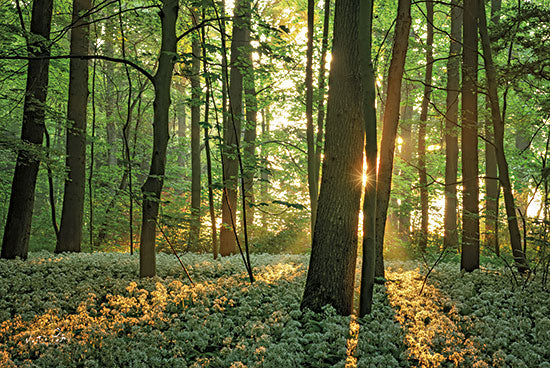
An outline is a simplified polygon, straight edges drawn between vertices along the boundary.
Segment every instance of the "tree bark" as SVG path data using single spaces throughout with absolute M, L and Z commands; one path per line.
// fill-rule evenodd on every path
M 314 0 L 308 0 L 307 17 L 307 40 L 306 63 L 305 77 L 306 99 L 306 129 L 307 151 L 308 182 L 311 210 L 311 229 L 314 229 L 318 203 L 318 181 L 315 175 L 316 149 L 315 135 L 313 121 L 313 48 L 314 26 Z
M 508 164 L 505 156 L 503 140 L 504 136 L 504 123 L 500 111 L 495 67 L 492 58 L 492 52 L 486 22 L 485 5 L 480 1 L 479 8 L 479 25 L 486 71 L 487 84 L 491 106 L 491 115 L 494 127 L 495 141 L 495 148 L 498 164 L 499 178 L 503 191 L 512 251 L 517 269 L 521 272 L 525 272 L 529 269 L 521 243 L 521 236 L 519 230 L 513 193 L 509 176 Z
M 422 252 L 426 251 L 428 237 L 429 209 L 429 201 L 427 183 L 426 156 L 426 142 L 425 144 L 427 123 L 428 110 L 431 92 L 433 65 L 433 1 L 427 0 L 426 5 L 427 32 L 426 47 L 426 63 L 424 87 L 424 92 L 421 107 L 418 135 L 418 157 L 419 179 L 421 210 L 421 225 L 419 241 L 419 247 Z
M 329 93 L 323 168 L 317 216 L 313 234 L 311 255 L 305 289 L 301 305 L 302 309 L 310 309 L 317 312 L 321 311 L 323 306 L 329 304 L 333 306 L 339 314 L 346 315 L 352 313 L 355 269 L 356 262 L 358 218 L 361 192 L 361 175 L 363 163 L 364 133 L 363 107 L 361 103 L 350 103 L 350 101 L 362 101 L 359 60 L 358 23 L 359 1 L 353 0 L 336 1 L 331 71 L 329 79 Z
M 109 166 L 114 167 L 117 165 L 117 159 L 116 152 L 117 148 L 116 143 L 116 131 L 115 118 L 113 112 L 113 104 L 116 98 L 115 95 L 115 90 L 113 81 L 115 76 L 114 63 L 109 61 L 104 62 L 105 78 L 105 110 L 107 142 L 107 160 Z M 105 55 L 111 56 L 114 53 L 113 48 L 113 39 L 115 38 L 113 21 L 110 18 L 106 23 L 105 33 L 104 48 Z
M 410 10 L 411 6 L 411 0 L 399 0 L 395 34 L 391 60 L 388 72 L 388 86 L 383 118 L 382 136 L 380 146 L 380 155 L 377 175 L 376 232 L 376 257 L 375 276 L 384 277 L 383 248 L 388 205 L 390 195 L 395 145 L 399 115 L 399 109 L 401 90 L 401 84 L 408 45 L 408 39 L 411 22 Z
M 236 228 L 237 195 L 238 173 L 238 142 L 241 132 L 242 113 L 243 63 L 243 49 L 246 45 L 246 27 L 244 17 L 245 2 L 250 0 L 238 0 L 235 4 L 231 50 L 231 57 L 230 61 L 231 67 L 229 85 L 229 112 L 224 129 L 224 144 L 222 154 L 222 158 L 224 169 L 224 188 L 222 198 L 222 223 L 220 233 L 220 255 L 225 256 L 236 253 L 236 241 L 235 236 Z
M 53 0 L 33 0 L 30 32 L 33 37 L 27 47 L 29 55 L 45 58 L 41 59 L 29 60 L 28 64 L 21 137 L 22 141 L 29 144 L 34 149 L 39 149 L 42 145 L 45 128 L 45 104 L 47 96 L 49 63 L 50 47 L 49 43 Z M 39 164 L 39 159 L 29 150 L 22 149 L 18 152 L 13 179 L 8 212 L 2 241 L 1 258 L 12 259 L 16 257 L 26 259 L 28 255 L 28 248 L 34 202 L 34 195 Z
M 86 148 L 87 107 L 88 97 L 88 60 L 70 58 L 68 112 L 68 124 L 66 136 L 66 164 L 68 177 L 65 182 L 63 202 L 59 234 L 56 245 L 55 252 L 80 252 L 81 247 L 85 192 Z M 89 51 L 89 32 L 88 17 L 81 17 L 92 8 L 92 0 L 74 0 L 73 4 L 70 55 L 87 55 Z
M 361 77 L 361 88 L 363 97 L 364 123 L 366 136 L 365 147 L 367 171 L 366 172 L 367 178 L 364 195 L 363 208 L 363 259 L 361 276 L 359 317 L 362 317 L 371 312 L 373 299 L 376 252 L 376 174 L 377 152 L 377 128 L 375 103 L 376 93 L 374 74 L 374 69 L 371 56 L 372 48 L 372 28 L 373 0 L 360 2 L 359 25 L 359 42 L 360 46 L 359 57 Z
M 191 176 L 191 218 L 189 236 L 189 250 L 195 252 L 199 250 L 200 227 L 201 183 L 201 151 L 200 146 L 201 142 L 200 131 L 200 107 L 201 103 L 200 66 L 200 61 L 201 47 L 198 33 L 196 31 L 192 40 L 192 55 L 193 53 L 190 81 L 191 79 Z M 191 10 L 192 23 L 195 27 L 199 22 L 198 16 L 195 10 Z
M 478 59 L 477 48 L 478 44 L 477 27 L 478 0 L 464 0 L 463 37 L 462 88 L 462 128 L 461 132 L 462 148 L 463 205 L 461 269 L 472 271 L 479 268 L 479 195 L 478 172 L 477 121 L 478 117 L 477 108 L 477 77 Z
M 458 124 L 458 116 L 460 76 L 460 58 L 462 35 L 461 36 L 462 16 L 462 9 L 459 5 L 459 0 L 452 0 L 451 5 L 451 35 L 449 57 L 447 67 L 448 71 L 446 105 L 446 129 L 445 133 L 446 155 L 445 178 L 445 202 L 444 225 L 444 248 L 456 248 L 458 244 L 458 238 L 457 221 L 458 217 L 457 212 L 458 205 L 457 196 L 458 151 L 459 153 L 458 140 L 459 129 Z
M 401 132 L 401 137 L 403 141 L 401 151 L 401 157 L 406 167 L 412 160 L 414 148 L 412 132 L 413 106 L 411 99 L 412 86 L 409 82 L 405 82 L 404 86 L 405 90 L 405 95 L 403 99 L 403 104 L 402 114 L 400 118 L 399 125 Z M 403 198 L 399 208 L 398 231 L 401 240 L 408 243 L 410 240 L 411 214 L 411 184 L 414 180 L 411 176 L 409 170 L 401 170 L 400 175 L 406 186 Z
M 176 59 L 176 47 L 177 43 L 176 24 L 178 13 L 178 0 L 163 0 L 160 13 L 162 33 L 161 40 L 161 47 L 157 71 L 154 77 L 155 98 L 153 104 L 154 110 L 153 133 L 153 153 L 148 177 L 142 187 L 143 196 L 142 211 L 142 224 L 140 242 L 140 277 L 151 277 L 156 275 L 156 255 L 155 244 L 157 220 L 165 171 L 167 146 L 169 137 L 168 127 L 169 119 L 170 92 L 173 70 Z

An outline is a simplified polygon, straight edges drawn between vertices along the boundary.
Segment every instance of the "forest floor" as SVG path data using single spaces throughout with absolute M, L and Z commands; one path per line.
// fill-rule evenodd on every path
M 186 279 L 175 257 L 163 254 L 158 255 L 158 277 L 142 280 L 138 278 L 138 255 L 110 253 L 59 255 L 32 253 L 26 262 L 0 260 L 0 367 L 370 367 L 550 367 L 550 298 L 537 279 L 526 284 L 516 285 L 513 276 L 505 270 L 487 268 L 468 274 L 461 273 L 454 262 L 438 264 L 422 289 L 426 271 L 418 262 L 387 262 L 386 285 L 376 285 L 374 312 L 363 319 L 337 316 L 330 307 L 319 315 L 298 310 L 306 276 L 308 256 L 284 255 L 252 255 L 256 283 L 250 285 L 239 255 L 214 261 L 207 255 L 184 254 L 182 259 L 189 269 L 194 286 Z

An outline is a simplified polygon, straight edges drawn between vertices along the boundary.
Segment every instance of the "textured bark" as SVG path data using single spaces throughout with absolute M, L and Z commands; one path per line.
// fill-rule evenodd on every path
M 327 304 L 332 305 L 339 314 L 346 315 L 352 313 L 355 268 L 356 262 L 358 217 L 361 192 L 361 176 L 363 161 L 364 126 L 363 109 L 360 103 L 349 103 L 363 100 L 360 88 L 358 25 L 359 2 L 355 0 L 341 0 L 336 3 L 334 28 L 333 55 L 329 83 L 328 112 L 326 126 L 325 152 L 317 216 L 313 235 L 311 256 L 303 299 L 301 305 L 302 309 L 306 308 L 318 312 Z
M 433 68 L 433 1 L 427 0 L 426 5 L 427 30 L 426 49 L 426 64 L 424 86 L 424 92 L 421 107 L 419 128 L 418 135 L 418 157 L 419 179 L 421 210 L 421 225 L 419 241 L 419 249 L 424 252 L 427 246 L 428 234 L 429 212 L 429 201 L 427 183 L 426 156 L 426 143 L 425 145 L 427 123 L 428 109 L 430 100 Z
M 462 128 L 461 132 L 462 150 L 463 203 L 461 269 L 472 271 L 479 268 L 479 190 L 478 177 L 477 122 L 478 115 L 477 110 L 477 77 L 478 59 L 477 48 L 478 44 L 477 29 L 477 18 L 478 0 L 464 0 L 463 31 L 463 37 L 462 88 Z
M 376 91 L 373 66 L 371 57 L 372 47 L 372 28 L 373 0 L 360 2 L 359 23 L 359 43 L 361 47 L 359 53 L 359 61 L 361 76 L 361 88 L 363 97 L 364 123 L 366 136 L 365 147 L 367 169 L 366 173 L 367 179 L 364 195 L 363 210 L 363 259 L 361 276 L 359 317 L 362 317 L 371 312 L 372 308 L 376 254 L 375 252 L 376 244 L 376 173 L 377 151 L 377 131 L 375 102 L 376 96 Z
M 255 83 L 255 76 L 252 55 L 252 47 L 250 43 L 250 27 L 245 27 L 247 43 L 245 48 L 243 57 L 246 61 L 244 73 L 244 85 L 246 112 L 246 123 L 244 127 L 244 145 L 243 149 L 244 153 L 244 194 L 246 202 L 247 223 L 249 230 L 254 224 L 254 207 L 250 205 L 254 202 L 254 180 L 256 168 L 256 157 L 255 153 L 256 147 L 257 125 L 257 114 L 258 110 Z M 246 23 L 250 24 L 250 14 L 249 10 L 246 14 L 247 19 Z
M 246 31 L 243 11 L 246 7 L 244 3 L 250 0 L 238 0 L 235 5 L 231 49 L 231 67 L 229 85 L 229 114 L 224 126 L 224 144 L 222 157 L 224 169 L 224 188 L 222 198 L 222 223 L 220 233 L 220 255 L 225 256 L 236 253 L 236 242 L 235 235 L 237 203 L 238 165 L 237 151 L 238 141 L 241 133 L 243 88 L 243 77 L 242 73 L 243 63 L 243 58 L 242 51 L 246 44 Z
M 65 182 L 60 228 L 55 250 L 56 253 L 68 251 L 73 252 L 80 252 L 81 248 L 85 193 L 86 147 L 86 139 L 88 88 L 88 60 L 70 58 L 68 109 L 68 124 L 66 136 L 66 165 L 68 177 Z M 89 51 L 89 32 L 88 17 L 80 17 L 92 7 L 92 0 L 74 0 L 73 5 L 70 53 L 74 55 L 87 55 Z
M 313 121 L 313 54 L 314 22 L 314 0 L 308 0 L 307 15 L 307 25 L 308 29 L 307 34 L 306 68 L 305 73 L 306 105 L 306 129 L 307 151 L 307 160 L 308 186 L 311 210 L 311 229 L 314 230 L 318 201 L 318 181 L 315 174 L 316 154 L 316 148 L 315 135 Z
M 39 164 L 38 158 L 29 150 L 22 149 L 18 152 L 13 179 L 8 212 L 2 241 L 1 258 L 12 259 L 16 257 L 26 259 L 28 254 L 28 247 L 34 202 L 34 195 Z M 21 137 L 22 141 L 29 144 L 35 150 L 41 147 L 45 130 L 44 119 L 46 97 L 47 99 L 49 59 L 43 59 L 29 60 L 28 64 Z M 28 46 L 29 55 L 47 57 L 51 54 L 49 45 L 53 0 L 33 0 L 30 30 L 31 35 L 36 35 Z
M 157 220 L 165 171 L 167 146 L 169 137 L 168 127 L 169 123 L 170 90 L 174 64 L 176 60 L 176 46 L 177 42 L 176 31 L 176 24 L 178 12 L 178 0 L 163 0 L 160 13 L 162 33 L 161 40 L 161 47 L 157 71 L 154 77 L 155 98 L 153 105 L 154 109 L 153 132 L 153 153 L 148 177 L 142 187 L 143 196 L 142 223 L 140 242 L 140 277 L 151 277 L 156 275 L 156 255 L 155 244 Z
M 383 248 L 388 205 L 390 195 L 395 145 L 399 116 L 399 109 L 401 90 L 401 84 L 408 45 L 408 39 L 411 22 L 410 10 L 411 6 L 411 0 L 399 0 L 395 34 L 391 60 L 388 72 L 388 85 L 386 101 L 384 109 L 382 135 L 380 146 L 380 154 L 377 177 L 376 230 L 376 257 L 375 276 L 384 277 Z
M 459 153 L 458 140 L 459 129 L 458 124 L 458 116 L 460 77 L 460 65 L 462 13 L 462 9 L 459 5 L 459 0 L 452 0 L 451 5 L 451 36 L 449 56 L 447 67 L 448 71 L 446 105 L 446 130 L 445 134 L 446 154 L 445 179 L 445 202 L 444 225 L 444 247 L 456 248 L 458 244 L 457 215 L 458 202 L 457 195 L 458 151 Z
M 189 236 L 189 249 L 195 252 L 199 250 L 200 224 L 201 186 L 201 152 L 200 145 L 201 141 L 200 132 L 200 107 L 201 103 L 200 66 L 200 60 L 201 48 L 198 34 L 195 34 L 192 41 L 192 52 L 193 56 L 190 81 L 191 79 L 191 173 L 191 218 Z M 196 26 L 199 22 L 198 16 L 195 11 L 192 11 L 192 23 Z
M 491 105 L 491 115 L 494 127 L 495 141 L 495 146 L 498 164 L 499 178 L 503 191 L 509 231 L 512 250 L 516 266 L 520 272 L 525 272 L 529 270 L 524 251 L 522 250 L 521 239 L 517 218 L 516 211 L 509 174 L 508 165 L 505 157 L 503 140 L 504 136 L 504 123 L 501 116 L 498 95 L 496 73 L 492 58 L 492 53 L 489 36 L 487 30 L 485 8 L 484 3 L 479 3 L 479 25 L 486 71 L 488 92 Z

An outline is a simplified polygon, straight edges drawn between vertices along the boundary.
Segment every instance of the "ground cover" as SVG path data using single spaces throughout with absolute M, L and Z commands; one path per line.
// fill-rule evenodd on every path
M 414 262 L 389 262 L 387 284 L 377 286 L 374 313 L 360 322 L 354 317 L 338 317 L 330 307 L 319 315 L 298 310 L 305 279 L 308 257 L 296 255 L 252 255 L 257 282 L 250 286 L 240 256 L 228 257 L 215 261 L 206 255 L 185 254 L 182 261 L 188 266 L 195 285 L 190 285 L 174 256 L 160 254 L 158 258 L 158 277 L 141 281 L 138 277 L 138 257 L 124 254 L 108 253 L 78 254 L 54 256 L 45 252 L 32 253 L 27 262 L 0 260 L 0 367 L 333 367 L 480 366 L 549 367 L 550 324 L 548 295 L 535 281 L 524 287 L 513 287 L 508 277 L 495 271 L 482 271 L 462 275 L 455 264 L 443 264 L 437 267 L 419 296 L 425 272 Z

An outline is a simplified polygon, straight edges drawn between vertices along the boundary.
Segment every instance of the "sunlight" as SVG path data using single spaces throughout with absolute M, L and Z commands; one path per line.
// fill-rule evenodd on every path
M 427 147 L 427 151 L 430 152 L 436 151 L 441 149 L 441 145 L 437 144 L 432 144 L 434 145 L 430 145 Z
M 458 366 L 468 362 L 468 366 L 484 366 L 479 359 L 479 352 L 472 339 L 464 335 L 459 326 L 462 318 L 451 300 L 428 282 L 424 287 L 423 294 L 419 294 L 424 278 L 418 268 L 411 270 L 405 270 L 401 268 L 394 271 L 390 266 L 386 271 L 386 277 L 390 281 L 386 283 L 390 302 L 396 313 L 396 319 L 407 332 L 405 340 L 410 356 L 419 362 L 420 367 L 440 367 L 450 363 L 454 366 Z
M 360 326 L 357 320 L 357 316 L 351 314 L 350 318 L 349 331 L 349 335 L 346 342 L 346 361 L 345 368 L 352 368 L 357 367 L 357 363 L 358 359 L 355 355 L 357 347 L 359 335 Z

